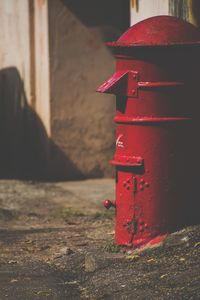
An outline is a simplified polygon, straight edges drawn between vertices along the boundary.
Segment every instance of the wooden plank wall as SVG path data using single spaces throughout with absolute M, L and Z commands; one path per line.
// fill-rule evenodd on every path
M 48 0 L 32 0 L 34 5 L 34 45 L 35 49 L 34 49 L 35 73 L 35 106 L 34 108 L 37 114 L 41 119 L 46 130 L 47 135 L 50 137 L 51 133 L 50 114 L 50 81 L 49 66 L 50 62 L 49 59 L 49 27 L 48 22 L 49 24 L 48 7 Z
M 132 25 L 133 25 L 138 22 L 149 17 L 151 17 L 157 15 L 168 15 L 169 13 L 169 5 L 168 0 L 131 0 L 130 4 L 131 24 Z
M 193 24 L 199 26 L 200 24 L 200 0 L 153 0 L 149 1 L 147 0 L 130 0 L 130 6 L 131 26 L 138 22 L 149 17 L 160 15 L 170 15 L 175 16 L 188 21 Z
M 0 0 L 0 18 L 1 22 L 0 39 L 0 70 L 7 68 L 14 67 L 19 73 L 24 82 L 24 87 L 25 91 L 28 101 L 30 101 L 30 95 L 31 91 L 30 84 L 30 54 L 29 31 L 29 4 L 27 0 Z

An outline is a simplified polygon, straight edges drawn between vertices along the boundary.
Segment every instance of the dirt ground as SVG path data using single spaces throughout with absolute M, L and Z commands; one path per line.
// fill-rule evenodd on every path
M 137 299 L 200 299 L 200 226 L 188 227 L 179 232 L 170 235 L 160 247 L 139 252 L 125 252 L 114 245 L 114 210 L 105 211 L 101 204 L 104 198 L 114 199 L 114 181 L 109 179 L 74 182 L 42 183 L 28 181 L 0 180 L 0 300 L 9 299 L 15 300 L 48 299 Z

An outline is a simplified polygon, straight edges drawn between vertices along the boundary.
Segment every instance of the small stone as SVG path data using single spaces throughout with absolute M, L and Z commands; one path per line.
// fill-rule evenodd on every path
M 69 255 L 73 253 L 73 250 L 71 248 L 67 247 L 62 247 L 64 248 L 60 248 L 58 252 L 55 253 L 54 258 L 55 259 L 61 258 L 62 256 Z
M 14 283 L 19 281 L 16 279 L 12 279 L 11 278 L 10 283 Z
M 198 243 L 195 243 L 194 247 L 196 247 L 200 246 L 200 242 L 196 242 Z
M 189 237 L 187 236 L 184 237 L 180 240 L 184 242 L 185 242 L 189 241 Z
M 151 258 L 147 260 L 148 263 L 152 262 L 156 262 L 157 261 L 153 258 Z
M 187 260 L 186 259 L 182 257 L 178 260 L 183 261 Z
M 96 270 L 97 266 L 96 261 L 94 257 L 91 253 L 89 253 L 85 255 L 85 271 L 88 272 L 94 272 Z
M 51 247 L 48 245 L 42 245 L 44 246 L 40 247 L 40 250 L 43 251 L 49 249 Z
M 69 255 L 73 253 L 73 250 L 71 248 L 67 247 L 64 247 L 60 249 L 59 253 L 62 255 Z
M 19 262 L 15 260 L 10 260 L 9 259 L 8 264 L 17 264 Z
M 164 274 L 160 276 L 161 279 L 167 277 L 168 275 L 169 274 Z

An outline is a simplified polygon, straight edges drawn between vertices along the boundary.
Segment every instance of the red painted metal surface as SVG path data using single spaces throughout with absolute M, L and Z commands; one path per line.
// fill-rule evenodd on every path
M 140 47 L 149 46 L 158 46 L 191 45 L 195 45 L 200 43 L 199 36 L 199 30 L 191 24 L 181 20 L 175 17 L 169 16 L 159 16 L 155 17 L 149 18 L 144 21 L 139 22 L 133 26 L 120 37 L 117 42 L 112 42 L 107 44 L 113 47 L 135 47 L 142 46 Z
M 197 104 L 200 98 L 200 93 L 198 89 L 200 74 L 200 63 L 198 59 L 200 47 L 200 31 L 192 25 L 173 17 L 165 16 L 151 18 L 134 25 L 116 42 L 108 44 L 112 47 L 117 60 L 115 74 L 97 90 L 104 93 L 114 93 L 116 97 L 116 115 L 114 119 L 116 123 L 116 151 L 112 162 L 116 167 L 116 243 L 120 245 L 139 247 L 145 244 L 159 243 L 167 234 L 193 222 L 198 219 L 199 202 L 195 195 L 198 186 L 199 150 L 196 142 L 198 118 Z M 107 199 L 103 204 L 107 208 L 113 206 Z

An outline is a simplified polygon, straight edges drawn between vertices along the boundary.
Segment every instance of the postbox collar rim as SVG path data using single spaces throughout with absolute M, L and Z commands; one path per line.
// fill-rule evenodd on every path
M 181 42 L 175 43 L 176 42 L 172 43 L 152 44 L 142 44 L 136 43 L 132 44 L 119 42 L 118 41 L 114 41 L 112 42 L 107 42 L 106 45 L 110 48 L 123 48 L 121 49 L 128 48 L 157 48 L 174 47 L 181 47 L 185 46 L 188 47 L 192 47 L 197 46 L 195 47 L 200 47 L 200 41 L 192 42 L 185 42 L 179 43 Z

